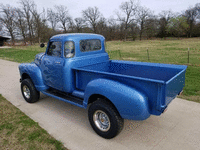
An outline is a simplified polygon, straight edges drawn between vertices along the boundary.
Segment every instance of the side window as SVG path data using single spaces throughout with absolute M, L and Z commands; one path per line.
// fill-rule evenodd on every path
M 85 52 L 92 51 L 101 50 L 101 41 L 99 40 L 95 40 L 91 39 L 93 40 L 81 40 L 80 43 L 80 50 L 81 52 Z
M 55 41 L 56 42 L 51 42 L 49 43 L 49 47 L 47 53 L 47 55 L 58 57 L 62 56 L 61 55 L 61 49 L 62 51 L 61 46 L 62 46 L 61 42 Z
M 70 58 L 74 57 L 75 53 L 75 46 L 73 41 L 66 41 L 64 45 L 64 55 L 66 58 Z

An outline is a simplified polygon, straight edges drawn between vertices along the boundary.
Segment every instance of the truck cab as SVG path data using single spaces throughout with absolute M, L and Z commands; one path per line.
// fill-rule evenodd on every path
M 35 61 L 38 66 L 40 67 L 44 83 L 43 84 L 61 91 L 69 93 L 73 92 L 75 88 L 73 83 L 74 79 L 73 73 L 72 70 L 73 67 L 80 67 L 84 65 L 94 64 L 104 62 L 109 60 L 109 56 L 108 55 L 105 51 L 105 44 L 104 46 L 105 39 L 103 36 L 92 34 L 67 34 L 69 35 L 63 34 L 65 35 L 61 35 L 53 36 L 49 41 L 45 54 L 37 56 Z

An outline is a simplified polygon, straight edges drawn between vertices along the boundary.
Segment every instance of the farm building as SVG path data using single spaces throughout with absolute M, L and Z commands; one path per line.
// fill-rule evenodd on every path
M 3 43 L 10 39 L 9 37 L 0 36 L 0 46 L 3 46 L 5 44 Z

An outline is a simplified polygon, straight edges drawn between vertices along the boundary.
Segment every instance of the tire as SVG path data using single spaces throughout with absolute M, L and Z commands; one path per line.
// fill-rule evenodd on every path
M 36 89 L 34 85 L 31 80 L 32 79 L 24 79 L 21 83 L 21 91 L 24 98 L 28 103 L 33 103 L 38 101 L 40 96 L 40 92 L 36 90 Z
M 98 100 L 91 104 L 88 110 L 88 115 L 89 121 L 94 131 L 100 136 L 104 138 L 109 139 L 113 138 L 119 134 L 123 128 L 124 122 L 123 118 L 119 115 L 118 111 L 114 108 L 114 106 L 107 101 L 103 99 L 98 99 Z

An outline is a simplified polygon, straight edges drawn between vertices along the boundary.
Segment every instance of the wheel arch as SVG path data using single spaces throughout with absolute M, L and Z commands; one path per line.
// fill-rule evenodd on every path
M 108 100 L 106 97 L 100 94 L 93 94 L 89 97 L 88 101 L 88 105 L 96 101 L 97 99 L 98 101 L 98 97 L 99 98 L 103 99 Z
M 28 78 L 31 79 L 31 78 L 27 73 L 23 73 L 21 79 L 23 80 Z
M 148 99 L 145 94 L 144 94 L 136 89 L 133 88 L 119 82 L 107 79 L 95 79 L 88 83 L 87 87 L 86 87 L 84 96 L 84 100 L 83 104 L 86 109 L 89 103 L 90 104 L 96 100 L 98 96 L 105 98 L 108 101 L 114 106 L 119 113 L 121 117 L 125 119 L 138 120 L 143 120 L 147 119 L 150 115 L 148 100 Z
M 93 94 L 89 97 L 88 102 L 88 106 L 91 105 L 91 104 L 99 99 L 103 99 L 104 100 L 108 103 L 114 108 L 116 109 L 116 110 L 119 114 L 121 116 L 118 110 L 111 100 L 110 100 L 106 97 L 104 95 L 98 94 Z
M 19 69 L 21 78 L 20 82 L 21 81 L 28 78 L 31 79 L 31 80 L 38 91 L 41 91 L 47 89 L 48 87 L 44 84 L 41 70 L 40 69 L 35 63 L 23 63 L 19 65 Z

